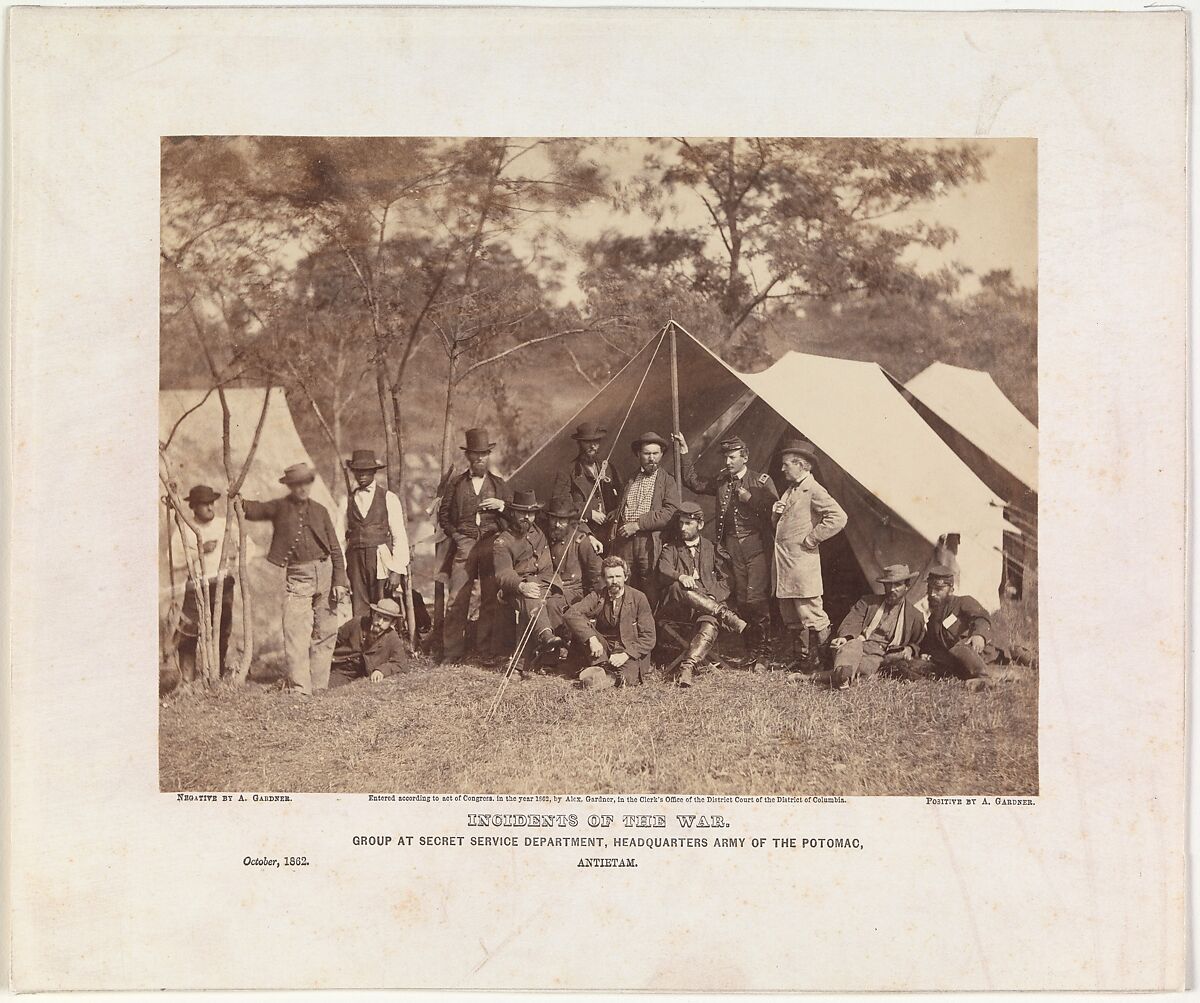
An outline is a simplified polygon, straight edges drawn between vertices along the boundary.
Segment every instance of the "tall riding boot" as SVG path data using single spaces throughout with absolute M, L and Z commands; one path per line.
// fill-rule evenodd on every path
M 751 659 L 753 671 L 758 672 L 765 671 L 770 663 L 772 654 L 770 632 L 770 622 L 769 615 L 756 618 L 752 624 L 753 636 Z
M 806 628 L 791 629 L 792 641 L 792 650 L 794 661 L 791 671 L 806 673 L 811 671 L 810 665 L 811 657 L 810 653 L 811 645 L 810 630 Z
M 816 672 L 824 669 L 823 658 L 830 632 L 829 628 L 819 631 L 813 628 L 807 629 L 808 647 L 805 671 Z
M 746 622 L 737 615 L 727 604 L 719 602 L 705 593 L 698 590 L 689 590 L 683 593 L 686 603 L 699 612 L 715 617 L 722 628 L 739 634 L 746 629 Z
M 717 636 L 717 626 L 709 622 L 701 622 L 679 666 L 677 684 L 682 687 L 691 687 L 693 680 L 693 674 L 696 667 L 705 659 Z
M 725 604 L 720 604 L 715 613 L 721 626 L 734 633 L 740 634 L 746 629 L 747 625 L 746 621 L 737 615 L 737 614 L 732 608 Z

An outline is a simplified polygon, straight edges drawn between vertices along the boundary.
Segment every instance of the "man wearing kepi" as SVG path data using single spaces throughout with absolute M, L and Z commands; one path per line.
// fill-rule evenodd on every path
M 831 645 L 835 652 L 834 669 L 830 672 L 818 672 L 812 677 L 814 682 L 827 682 L 839 689 L 847 689 L 856 679 L 872 677 L 888 659 L 906 660 L 915 658 L 925 631 L 924 617 L 907 598 L 910 585 L 915 576 L 905 563 L 886 567 L 877 579 L 884 589 L 882 596 L 872 593 L 860 599 L 843 620 Z
M 303 697 L 328 687 L 331 659 L 337 636 L 336 606 L 349 590 L 344 559 L 328 509 L 309 497 L 316 473 L 306 462 L 288 467 L 279 481 L 290 489 L 287 496 L 265 502 L 245 500 L 242 507 L 248 520 L 271 521 L 274 529 L 267 560 L 285 570 L 285 588 L 283 604 L 283 630 L 285 661 L 291 689 Z
M 376 472 L 384 467 L 372 450 L 355 450 L 346 465 L 356 482 L 350 501 L 339 506 L 338 525 L 344 532 L 347 571 L 355 618 L 364 616 L 371 604 L 378 603 L 389 589 L 396 590 L 409 565 L 409 549 L 403 506 L 398 496 L 376 482 Z
M 778 499 L 776 487 L 768 474 L 748 469 L 748 446 L 740 437 L 732 436 L 720 442 L 725 464 L 722 471 L 714 478 L 702 478 L 697 475 L 686 441 L 681 433 L 671 433 L 681 455 L 681 467 L 684 484 L 693 492 L 716 497 L 716 522 L 714 539 L 729 556 L 731 562 L 733 602 L 750 627 L 746 636 L 750 649 L 750 665 L 753 671 L 764 672 L 770 653 L 770 571 L 768 546 L 772 538 L 772 507 Z
M 629 583 L 656 604 L 658 598 L 657 561 L 661 543 L 661 533 L 670 523 L 681 501 L 679 488 L 674 479 L 661 465 L 668 442 L 655 432 L 646 432 L 633 441 L 632 447 L 639 460 L 639 468 L 624 486 L 614 517 L 615 521 L 609 552 L 625 559 L 628 568 Z
M 567 497 L 580 513 L 580 517 L 594 536 L 603 542 L 607 541 L 612 528 L 611 520 L 622 491 L 622 484 L 619 474 L 609 461 L 600 459 L 602 443 L 607 435 L 607 429 L 597 422 L 586 422 L 579 425 L 571 437 L 578 442 L 578 454 L 568 469 L 559 472 L 554 483 L 552 498 Z
M 532 620 L 531 639 L 534 645 L 528 652 L 531 663 L 542 648 L 557 647 L 558 639 L 547 603 L 553 571 L 550 549 L 545 536 L 535 523 L 535 516 L 542 508 L 534 491 L 516 491 L 506 508 L 509 515 L 509 527 L 498 534 L 493 541 L 493 563 L 501 604 L 518 612 L 519 629 L 523 632 Z
M 469 467 L 446 485 L 438 514 L 438 524 L 452 543 L 448 591 L 448 606 L 443 627 L 443 658 L 447 661 L 460 661 L 465 652 L 466 633 L 474 581 L 479 579 L 480 593 L 477 646 L 485 655 L 495 654 L 493 634 L 497 624 L 496 586 L 492 561 L 492 544 L 495 536 L 503 527 L 501 516 L 511 496 L 511 490 L 503 479 L 489 469 L 488 460 L 495 445 L 484 428 L 467 429 L 463 448 Z
M 819 546 L 842 530 L 847 522 L 846 513 L 811 473 L 818 457 L 813 443 L 793 438 L 781 449 L 783 472 L 790 484 L 772 510 L 776 516 L 774 555 L 776 591 L 782 618 L 794 640 L 798 668 L 814 671 L 818 668 L 821 649 L 829 638 L 830 622 L 823 608 L 823 583 Z
M 590 663 L 580 672 L 579 681 L 588 689 L 599 689 L 640 683 L 650 668 L 650 655 L 656 643 L 656 629 L 649 602 L 641 591 L 626 585 L 627 567 L 623 558 L 608 555 L 602 562 L 604 590 L 591 593 L 565 611 L 565 622 L 577 639 L 586 646 Z
M 729 596 L 729 557 L 701 533 L 704 521 L 703 510 L 695 502 L 683 502 L 676 514 L 678 532 L 677 537 L 663 544 L 658 563 L 658 570 L 665 593 L 656 613 L 660 622 L 665 619 L 695 623 L 695 628 L 678 668 L 677 683 L 682 687 L 691 687 L 694 672 L 706 659 L 717 637 L 718 627 L 740 634 L 747 625 L 725 603 Z
M 927 575 L 927 597 L 930 613 L 927 632 L 921 646 L 922 659 L 932 663 L 936 673 L 966 680 L 983 680 L 986 676 L 985 652 L 992 638 L 992 628 L 989 614 L 974 597 L 953 594 L 954 571 L 942 565 L 933 565 Z
M 367 615 L 355 617 L 342 626 L 338 633 L 330 680 L 330 689 L 364 679 L 377 683 L 390 676 L 408 671 L 409 666 L 406 652 L 399 636 L 394 628 L 404 614 L 394 599 L 386 598 L 377 603 L 369 605 Z

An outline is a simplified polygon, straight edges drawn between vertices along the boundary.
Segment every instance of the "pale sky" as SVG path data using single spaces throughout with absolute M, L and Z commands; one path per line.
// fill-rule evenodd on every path
M 954 261 L 967 266 L 978 276 L 992 269 L 1011 269 L 1018 284 L 1034 286 L 1037 280 L 1036 213 L 1036 141 L 1029 139 L 1004 139 L 996 140 L 972 140 L 986 156 L 984 164 L 985 180 L 953 190 L 937 202 L 915 208 L 895 220 L 918 219 L 955 228 L 959 237 L 940 251 L 921 250 L 916 259 L 922 269 L 934 270 Z M 592 239 L 609 227 L 626 234 L 644 234 L 655 228 L 655 221 L 640 210 L 617 214 L 608 206 L 592 205 L 555 224 L 568 243 Z M 645 140 L 617 140 L 600 158 L 620 181 L 632 178 L 650 147 Z M 693 196 L 677 192 L 673 208 L 658 225 L 680 227 L 707 223 L 710 219 L 701 203 Z M 513 241 L 518 253 L 528 253 L 532 248 L 531 235 Z M 563 252 L 552 241 L 541 241 L 542 252 L 558 258 Z M 968 295 L 979 288 L 975 276 L 963 280 L 961 291 Z M 579 292 L 569 278 L 565 298 L 574 299 Z M 569 276 L 577 274 L 577 268 L 568 268 Z

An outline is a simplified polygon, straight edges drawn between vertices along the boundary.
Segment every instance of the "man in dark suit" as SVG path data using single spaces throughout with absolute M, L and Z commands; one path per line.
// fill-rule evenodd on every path
M 536 658 L 537 649 L 558 645 L 547 603 L 553 569 L 549 545 L 545 536 L 535 523 L 535 516 L 542 508 L 533 491 L 517 491 L 506 507 L 510 525 L 493 538 L 493 565 L 501 606 L 517 612 L 521 631 L 533 620 L 531 657 Z
M 694 493 L 716 497 L 716 520 L 714 540 L 731 558 L 733 603 L 751 628 L 747 636 L 752 671 L 765 671 L 770 655 L 770 597 L 771 593 L 770 546 L 773 536 L 773 505 L 780 499 L 774 483 L 768 474 L 748 469 L 748 446 L 740 437 L 732 436 L 720 441 L 725 467 L 713 478 L 698 477 L 685 439 L 681 433 L 671 433 L 680 453 L 683 482 Z
M 629 583 L 656 604 L 658 597 L 657 559 L 661 544 L 661 533 L 670 523 L 681 501 L 679 485 L 661 464 L 668 442 L 656 433 L 647 432 L 635 439 L 631 445 L 639 460 L 639 468 L 624 485 L 613 519 L 613 531 L 609 551 L 625 560 L 629 569 Z
M 274 531 L 267 560 L 285 570 L 285 591 L 283 605 L 283 631 L 285 662 L 292 692 L 305 697 L 328 687 L 331 659 L 337 636 L 336 606 L 349 592 L 344 557 L 328 509 L 309 497 L 316 474 L 310 465 L 303 463 L 288 467 L 279 481 L 290 489 L 287 496 L 265 502 L 245 500 L 242 507 L 247 520 L 272 521 Z
M 503 527 L 502 514 L 511 498 L 511 490 L 503 479 L 489 469 L 488 459 L 495 446 L 484 427 L 466 431 L 463 449 L 468 462 L 468 468 L 447 483 L 438 512 L 438 524 L 452 544 L 449 562 L 447 609 L 443 625 L 443 661 L 460 661 L 465 654 L 466 632 L 475 580 L 480 582 L 480 595 L 476 647 L 486 655 L 495 654 L 498 614 L 491 542 Z
M 329 685 L 333 688 L 364 679 L 377 683 L 390 676 L 409 671 L 408 657 L 401 639 L 394 628 L 404 614 L 399 605 L 392 598 L 385 598 L 376 604 L 369 604 L 369 614 L 353 618 L 341 627 L 338 633 Z
M 650 655 L 656 643 L 656 629 L 649 602 L 644 593 L 626 585 L 627 567 L 623 559 L 610 555 L 602 561 L 603 591 L 589 594 L 566 610 L 565 622 L 577 639 L 586 647 L 589 658 L 587 666 L 580 672 L 579 680 L 587 689 L 599 689 L 640 683 L 650 669 Z
M 579 425 L 572 436 L 578 443 L 579 452 L 569 468 L 558 473 L 555 480 L 551 497 L 569 499 L 592 534 L 603 542 L 607 542 L 612 528 L 611 519 L 622 492 L 622 483 L 619 473 L 609 461 L 600 459 L 601 448 L 608 430 L 597 422 L 586 422 Z
M 678 668 L 677 683 L 684 688 L 692 686 L 694 670 L 705 660 L 715 641 L 719 626 L 739 634 L 747 625 L 725 604 L 729 597 L 730 561 L 723 550 L 701 535 L 704 523 L 703 509 L 695 502 L 683 502 L 676 514 L 676 534 L 664 543 L 657 562 L 662 599 L 655 612 L 659 620 L 691 622 L 696 625 Z
M 933 674 L 949 676 L 965 680 L 985 680 L 988 659 L 992 636 L 992 628 L 989 615 L 979 602 L 970 596 L 955 595 L 953 591 L 954 571 L 943 565 L 933 565 L 927 575 L 927 597 L 930 613 L 927 631 L 921 645 L 921 660 L 932 663 Z
M 838 689 L 847 689 L 856 679 L 871 677 L 889 659 L 902 660 L 916 658 L 925 630 L 925 618 L 907 598 L 908 590 L 915 576 L 906 564 L 887 566 L 876 580 L 885 587 L 882 595 L 872 593 L 860 599 L 844 618 L 830 647 L 835 651 L 834 668 L 828 672 L 817 672 L 811 677 L 814 682 L 825 682 Z

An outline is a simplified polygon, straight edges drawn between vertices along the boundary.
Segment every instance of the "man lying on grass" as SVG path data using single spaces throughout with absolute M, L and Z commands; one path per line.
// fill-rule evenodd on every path
M 656 628 L 645 593 L 626 585 L 628 566 L 620 556 L 609 556 L 602 561 L 603 591 L 591 593 L 567 609 L 564 615 L 565 622 L 577 639 L 587 648 L 588 664 L 580 673 L 579 680 L 587 689 L 598 689 L 641 683 L 650 670 L 650 655 L 656 644 Z
M 401 640 L 394 627 L 403 614 L 398 604 L 392 598 L 384 598 L 377 604 L 369 604 L 369 613 L 365 616 L 348 621 L 338 632 L 329 685 L 333 688 L 364 679 L 377 683 L 389 676 L 409 670 L 408 658 Z

